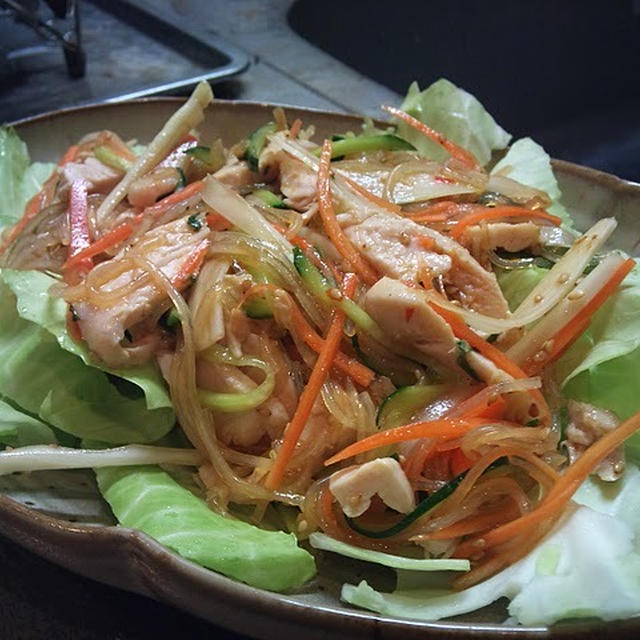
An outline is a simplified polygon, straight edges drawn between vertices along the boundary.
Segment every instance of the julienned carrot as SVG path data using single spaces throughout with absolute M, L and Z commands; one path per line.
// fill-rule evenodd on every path
M 182 189 L 178 190 L 155 203 L 144 210 L 145 216 L 150 215 L 157 216 L 166 211 L 168 207 L 183 201 L 200 192 L 204 187 L 204 180 L 200 180 L 191 183 Z
M 537 508 L 508 523 L 493 529 L 479 538 L 466 541 L 456 549 L 456 555 L 475 552 L 503 543 L 521 534 L 528 533 L 536 526 L 548 519 L 557 516 L 579 487 L 602 460 L 640 428 L 640 411 L 614 429 L 603 436 L 587 449 L 565 472 L 557 481 Z
M 557 226 L 561 225 L 562 221 L 559 217 L 551 215 L 544 211 L 532 210 L 523 207 L 509 206 L 499 206 L 495 207 L 482 207 L 474 211 L 457 222 L 451 230 L 450 235 L 455 239 L 459 239 L 467 228 L 487 220 L 493 220 L 505 218 L 522 217 L 538 219 L 549 222 Z
M 127 239 L 133 231 L 133 227 L 130 223 L 126 222 L 119 225 L 90 245 L 81 251 L 69 258 L 63 265 L 63 269 L 69 269 L 81 264 L 83 260 L 93 257 L 117 245 Z
M 41 190 L 32 197 L 27 203 L 22 217 L 5 237 L 5 240 L 0 243 L 0 254 L 2 254 L 7 248 L 17 237 L 32 219 L 51 202 L 54 194 L 58 175 L 56 169 L 44 184 Z
M 350 266 L 364 281 L 367 285 L 372 286 L 378 280 L 378 276 L 373 268 L 357 251 L 345 234 L 337 220 L 333 205 L 330 180 L 331 142 L 325 139 L 322 149 L 318 172 L 318 194 L 319 212 L 328 236 L 338 251 L 344 258 Z
M 412 219 L 421 219 L 424 217 L 427 221 L 431 216 L 435 221 L 437 216 L 444 216 L 445 220 L 449 215 L 445 215 L 459 210 L 462 206 L 461 204 L 451 200 L 441 200 L 421 209 L 410 211 L 402 211 L 403 215 Z
M 300 132 L 302 125 L 303 124 L 301 119 L 297 118 L 290 127 L 289 134 L 292 139 L 296 139 L 298 136 Z
M 539 362 L 532 359 L 525 365 L 526 371 L 533 376 L 545 366 L 554 361 L 586 330 L 592 317 L 597 311 L 616 290 L 623 280 L 634 267 L 636 263 L 634 259 L 629 258 L 621 264 L 603 286 L 589 301 L 552 339 L 552 348 L 547 358 Z
M 209 239 L 204 239 L 187 257 L 181 266 L 179 271 L 171 280 L 172 285 L 179 288 L 185 284 L 188 279 L 198 271 L 204 260 L 209 248 L 210 243 Z
M 432 309 L 442 317 L 450 326 L 455 336 L 465 341 L 479 352 L 490 360 L 498 367 L 514 378 L 518 379 L 530 377 L 501 351 L 485 340 L 468 327 L 460 317 L 455 313 L 430 302 Z M 529 392 L 541 412 L 540 419 L 545 422 L 550 419 L 550 410 L 544 398 L 538 389 L 530 389 Z
M 355 191 L 378 206 L 386 209 L 395 213 L 400 213 L 401 210 L 400 206 L 376 195 L 349 178 L 343 174 L 341 174 L 342 179 Z
M 229 229 L 231 225 L 228 220 L 221 215 L 215 212 L 213 212 L 206 215 L 205 220 L 209 228 L 216 231 L 223 231 Z
M 78 154 L 79 150 L 79 145 L 71 145 L 66 151 L 58 162 L 58 166 L 63 166 L 75 160 Z
M 461 437 L 470 431 L 486 424 L 493 424 L 504 425 L 512 427 L 521 425 L 505 421 L 497 421 L 484 418 L 444 418 L 438 420 L 413 423 L 379 432 L 352 444 L 325 461 L 325 466 L 327 466 L 365 452 L 395 443 L 423 438 L 435 438 L 442 441 L 452 440 Z
M 340 351 L 337 351 L 335 359 L 335 367 L 341 370 L 352 378 L 355 382 L 364 387 L 368 387 L 374 379 L 375 375 L 373 371 L 358 361 L 350 358 Z M 325 344 L 325 340 L 316 333 L 314 329 L 310 326 L 303 314 L 296 304 L 292 302 L 291 309 L 291 320 L 294 327 L 304 342 L 314 351 L 319 354 L 324 348 Z
M 297 407 L 291 421 L 287 426 L 282 444 L 278 451 L 272 468 L 265 482 L 266 487 L 273 490 L 277 489 L 281 483 L 296 446 L 310 415 L 317 398 L 333 364 L 342 339 L 345 320 L 344 312 L 336 308 L 333 312 L 333 317 L 325 341 L 324 346 L 317 359 L 308 382 L 301 394 Z M 356 281 L 352 274 L 346 274 L 342 288 L 343 294 L 351 297 L 355 291 Z
M 461 520 L 445 528 L 426 534 L 418 536 L 422 540 L 444 540 L 456 538 L 467 535 L 486 530 L 500 523 L 507 522 L 517 516 L 520 512 L 516 504 L 511 500 L 507 500 L 504 504 L 492 509 L 476 515 Z
M 399 119 L 429 138 L 446 150 L 449 154 L 470 168 L 478 167 L 478 161 L 472 153 L 449 140 L 447 138 L 419 120 L 399 109 L 384 105 L 382 109 Z
M 305 344 L 318 354 L 323 350 L 325 342 L 317 333 L 307 321 L 303 313 L 290 295 L 285 291 L 271 284 L 262 284 L 253 286 L 245 295 L 245 300 L 253 295 L 259 295 L 264 291 L 271 291 L 278 290 L 290 300 L 291 320 L 293 327 Z M 370 369 L 358 361 L 345 355 L 342 351 L 337 351 L 334 363 L 335 368 L 339 369 L 351 377 L 353 381 L 364 387 L 369 387 L 376 374 Z

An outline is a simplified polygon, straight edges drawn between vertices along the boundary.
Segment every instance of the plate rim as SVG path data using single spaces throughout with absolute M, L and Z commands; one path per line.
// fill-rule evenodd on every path
M 583 620 L 546 627 L 505 626 L 500 624 L 445 621 L 426 622 L 387 617 L 359 609 L 341 610 L 293 600 L 290 596 L 258 589 L 229 578 L 184 559 L 141 532 L 118 526 L 73 523 L 41 513 L 5 495 L 0 495 L 0 533 L 40 556 L 83 576 L 175 606 L 214 623 L 244 634 L 264 638 L 280 638 L 282 632 L 296 627 L 303 628 L 307 638 L 326 638 L 329 633 L 344 638 L 451 638 L 530 640 L 534 638 L 560 638 L 564 640 L 595 637 L 600 633 L 615 633 L 617 638 L 636 638 L 640 630 L 640 618 L 609 621 Z M 179 97 L 149 97 L 133 100 L 88 104 L 51 111 L 6 123 L 16 128 L 65 116 L 106 109 L 126 107 L 142 108 L 151 103 L 180 104 L 187 99 Z M 554 169 L 598 184 L 620 196 L 630 195 L 640 197 L 640 184 L 567 161 L 552 159 Z M 175 576 L 180 575 L 195 586 L 213 590 L 219 598 L 214 609 L 205 610 L 200 602 L 177 597 L 165 580 L 167 571 Z M 111 550 L 110 563 L 100 565 L 102 573 L 96 578 L 96 564 L 77 562 L 58 545 L 86 544 L 86 540 L 98 541 Z M 359 122 L 361 115 L 270 102 L 216 99 L 213 104 L 222 104 L 231 109 L 243 107 L 269 109 L 280 107 L 286 110 L 341 118 Z M 114 571 L 126 580 L 111 577 Z M 233 609 L 240 609 L 240 615 L 233 615 Z M 161 572 L 156 571 L 157 563 L 161 564 Z

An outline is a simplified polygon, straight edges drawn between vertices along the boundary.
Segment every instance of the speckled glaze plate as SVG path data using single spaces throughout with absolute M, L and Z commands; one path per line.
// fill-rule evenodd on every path
M 323 555 L 318 556 L 319 577 L 301 593 L 282 595 L 263 591 L 238 583 L 182 559 L 139 532 L 113 526 L 113 517 L 99 497 L 91 472 L 43 472 L 0 477 L 0 532 L 30 550 L 66 568 L 93 579 L 166 602 L 229 629 L 258 638 L 283 638 L 297 633 L 306 639 L 417 639 L 456 638 L 524 640 L 534 638 L 586 639 L 607 637 L 640 638 L 640 618 L 608 623 L 597 621 L 569 621 L 550 628 L 515 626 L 505 622 L 504 602 L 455 620 L 427 623 L 383 617 L 349 607 L 338 600 L 340 583 L 364 577 L 380 586 L 390 582 L 390 575 L 357 562 Z M 178 105 L 173 99 L 162 99 L 71 109 L 15 123 L 21 137 L 27 142 L 33 159 L 55 161 L 67 147 L 89 131 L 106 128 L 116 131 L 125 139 L 150 140 Z M 554 167 L 567 205 L 582 228 L 601 216 L 615 216 L 620 223 L 611 244 L 636 255 L 640 244 L 640 186 L 591 169 L 556 160 Z M 221 137 L 226 144 L 237 141 L 267 120 L 274 105 L 218 101 L 209 108 L 205 123 L 199 128 L 206 138 Z M 315 125 L 318 138 L 333 132 L 359 128 L 359 121 L 356 117 L 287 107 L 289 116 Z

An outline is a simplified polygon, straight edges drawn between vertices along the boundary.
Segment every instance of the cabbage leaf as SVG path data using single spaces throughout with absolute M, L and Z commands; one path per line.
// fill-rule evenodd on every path
M 97 468 L 96 474 L 100 490 L 121 525 L 140 530 L 180 555 L 198 564 L 253 586 L 273 591 L 290 591 L 301 586 L 315 574 L 315 564 L 312 555 L 298 547 L 295 536 L 278 531 L 266 531 L 242 521 L 225 517 L 214 512 L 201 500 L 184 488 L 158 467 Z
M 28 200 L 39 191 L 43 183 L 51 174 L 55 167 L 52 163 L 35 163 L 31 164 L 26 144 L 20 139 L 13 128 L 7 127 L 0 127 L 0 231 L 5 227 L 18 221 L 22 215 L 25 206 Z
M 101 365 L 93 360 L 85 343 L 75 342 L 69 335 L 66 329 L 67 304 L 61 299 L 50 296 L 47 291 L 57 281 L 47 274 L 37 271 L 27 271 L 4 269 L 0 275 L 16 297 L 16 308 L 20 317 L 36 324 L 47 330 L 64 350 L 79 357 L 87 365 L 127 380 L 141 388 L 145 395 L 147 407 L 151 410 L 171 407 L 171 401 L 164 382 L 157 368 L 151 364 L 125 369 L 112 369 Z
M 510 134 L 500 127 L 474 96 L 445 79 L 440 79 L 421 92 L 416 82 L 412 83 L 402 104 L 401 109 L 428 125 L 457 144 L 472 152 L 480 164 L 484 165 L 491 159 L 492 151 L 506 148 L 511 138 Z M 397 134 L 411 143 L 424 155 L 439 160 L 445 159 L 449 156 L 441 147 L 402 121 L 397 126 Z
M 54 444 L 58 442 L 52 429 L 47 425 L 41 421 L 23 412 L 16 409 L 4 400 L 0 399 L 0 443 L 14 448 L 18 447 L 41 444 Z
M 397 569 L 412 571 L 467 571 L 471 568 L 469 561 L 465 559 L 440 558 L 436 559 L 426 558 L 409 558 L 357 547 L 343 542 L 322 533 L 314 532 L 309 537 L 309 541 L 312 547 L 332 552 L 343 556 L 373 563 Z
M 85 364 L 81 358 L 62 348 L 52 333 L 38 324 L 22 318 L 16 308 L 25 313 L 24 300 L 19 304 L 11 290 L 0 277 L 0 306 L 3 310 L 0 316 L 0 394 L 16 406 L 65 432 L 75 436 L 100 440 L 111 444 L 144 443 L 156 441 L 170 431 L 175 421 L 173 410 L 166 405 L 150 411 L 144 397 L 129 397 L 120 392 L 105 372 Z M 11 280 L 10 273 L 5 270 L 1 275 Z
M 429 588 L 400 589 L 390 594 L 377 592 L 364 581 L 357 586 L 345 584 L 342 589 L 342 600 L 385 615 L 424 620 L 435 620 L 474 611 L 506 596 L 511 600 L 507 611 L 520 623 L 526 625 L 547 625 L 566 618 L 600 617 L 605 620 L 625 618 L 640 614 L 640 471 L 631 466 L 619 482 L 604 486 L 596 480 L 588 480 L 576 495 L 576 501 L 586 506 L 573 505 L 556 528 L 523 559 L 487 580 L 460 592 Z
M 498 174 L 507 177 L 527 186 L 546 192 L 553 202 L 548 208 L 548 212 L 561 218 L 565 227 L 573 228 L 573 222 L 569 214 L 560 201 L 562 195 L 553 171 L 550 157 L 542 147 L 530 138 L 522 138 L 513 143 L 504 157 L 491 170 L 491 175 Z

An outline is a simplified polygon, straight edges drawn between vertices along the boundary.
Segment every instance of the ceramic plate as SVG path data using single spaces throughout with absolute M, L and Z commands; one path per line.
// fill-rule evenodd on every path
M 505 610 L 503 601 L 461 619 L 431 623 L 385 618 L 344 605 L 338 598 L 341 582 L 362 576 L 380 586 L 392 579 L 389 574 L 354 561 L 319 555 L 319 578 L 303 592 L 289 595 L 273 594 L 238 583 L 177 557 L 143 534 L 114 526 L 111 514 L 98 495 L 91 472 L 69 471 L 13 475 L 0 478 L 0 532 L 39 555 L 85 576 L 168 603 L 230 629 L 259 638 L 279 638 L 297 633 L 306 639 L 351 638 L 401 639 L 470 638 L 502 639 L 559 638 L 640 638 L 640 619 L 605 623 L 594 621 L 566 622 L 550 628 L 517 627 L 504 622 Z M 20 135 L 28 144 L 33 159 L 54 161 L 72 143 L 89 131 L 105 128 L 118 132 L 124 139 L 150 140 L 176 108 L 176 101 L 168 99 L 116 104 L 67 110 L 15 123 Z M 620 224 L 611 244 L 636 255 L 640 239 L 640 186 L 596 171 L 563 162 L 554 163 L 565 202 L 582 228 L 601 216 L 615 216 Z M 206 139 L 220 137 L 229 145 L 268 120 L 273 105 L 221 101 L 214 103 L 200 129 Z M 355 117 L 287 107 L 288 115 L 316 125 L 317 137 L 359 127 L 359 120 Z

